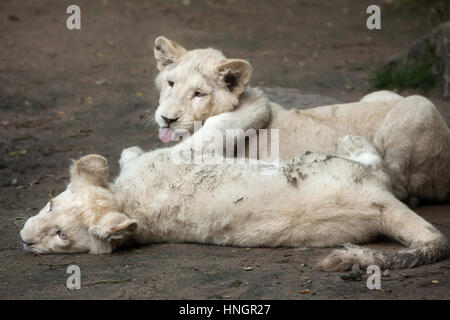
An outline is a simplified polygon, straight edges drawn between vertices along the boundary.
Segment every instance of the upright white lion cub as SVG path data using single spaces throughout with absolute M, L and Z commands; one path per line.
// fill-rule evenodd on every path
M 51 200 L 38 215 L 30 218 L 20 233 L 25 249 L 37 253 L 70 252 L 108 253 L 130 242 L 145 244 L 157 242 L 194 242 L 208 244 L 253 247 L 291 246 L 296 247 L 332 247 L 346 245 L 319 262 L 318 267 L 327 270 L 346 270 L 356 263 L 365 266 L 376 264 L 384 268 L 407 268 L 435 262 L 449 256 L 448 238 L 394 197 L 390 190 L 389 179 L 380 166 L 381 160 L 373 147 L 362 138 L 350 136 L 340 140 L 340 151 L 351 158 L 373 159 L 364 165 L 349 159 L 317 153 L 308 153 L 280 166 L 274 175 L 259 174 L 268 165 L 260 161 L 255 165 L 225 165 L 189 164 L 177 165 L 170 161 L 171 149 L 161 149 L 146 153 L 136 147 L 125 149 L 120 160 L 121 172 L 114 182 L 109 185 L 107 159 L 98 155 L 88 155 L 77 161 L 71 169 L 71 180 L 66 190 Z M 369 242 L 379 235 L 386 235 L 399 241 L 409 248 L 393 253 L 387 253 L 354 245 Z

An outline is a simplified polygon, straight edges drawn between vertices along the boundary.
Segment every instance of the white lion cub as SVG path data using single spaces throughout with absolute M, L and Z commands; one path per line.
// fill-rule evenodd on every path
M 214 133 L 219 132 L 225 135 L 227 129 L 257 130 L 264 129 L 279 129 L 279 157 L 286 161 L 307 151 L 315 151 L 336 154 L 337 139 L 349 134 L 363 136 L 376 147 L 388 167 L 393 183 L 393 191 L 399 199 L 416 202 L 418 198 L 439 202 L 450 201 L 450 130 L 434 104 L 424 97 L 418 96 L 403 97 L 392 92 L 383 91 L 370 94 L 358 102 L 325 106 L 304 110 L 288 110 L 268 100 L 262 91 L 248 86 L 253 69 L 247 61 L 239 59 L 228 59 L 219 51 L 212 48 L 187 50 L 175 42 L 159 36 L 155 41 L 154 52 L 159 72 L 155 82 L 160 91 L 159 105 L 155 113 L 155 120 L 160 128 L 160 138 L 164 143 L 176 139 L 178 134 L 185 131 L 193 132 L 195 122 L 201 122 L 204 126 L 191 137 L 197 146 L 209 140 Z
M 318 267 L 325 270 L 346 270 L 356 263 L 365 266 L 375 264 L 385 268 L 407 268 L 435 262 L 448 256 L 449 250 L 447 238 L 392 195 L 387 175 L 379 167 L 380 160 L 372 146 L 361 137 L 348 137 L 340 140 L 340 149 L 350 157 L 361 157 L 361 152 L 370 154 L 374 161 L 365 165 L 345 158 L 317 153 L 308 153 L 280 166 L 276 174 L 261 176 L 260 172 L 267 164 L 259 162 L 255 165 L 175 165 L 170 159 L 171 150 L 167 148 L 145 153 L 137 147 L 125 149 L 122 154 L 120 175 L 108 185 L 108 164 L 104 156 L 88 155 L 75 162 L 71 170 L 71 180 L 66 190 L 51 200 L 38 215 L 30 218 L 20 233 L 25 249 L 37 253 L 70 252 L 108 253 L 130 242 L 145 244 L 156 242 L 194 242 L 208 244 L 253 247 L 291 246 L 296 247 L 332 247 L 346 245 L 319 262 Z M 392 237 L 409 248 L 394 253 L 387 253 L 354 245 L 368 242 L 380 235 Z

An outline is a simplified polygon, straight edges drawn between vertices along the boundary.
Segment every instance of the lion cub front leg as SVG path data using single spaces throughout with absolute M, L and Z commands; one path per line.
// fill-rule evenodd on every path
M 203 153 L 211 153 L 220 149 L 224 150 L 226 145 L 226 138 L 227 130 L 232 130 L 237 139 L 241 139 L 245 138 L 245 131 L 252 129 L 257 130 L 265 127 L 269 122 L 271 115 L 271 110 L 267 103 L 257 103 L 253 104 L 242 105 L 234 111 L 222 113 L 211 117 L 206 120 L 201 128 L 192 135 L 185 139 L 175 147 L 175 150 L 184 149 L 192 150 Z
M 119 163 L 121 170 L 125 167 L 128 163 L 137 158 L 145 152 L 140 148 L 136 146 L 133 147 L 130 147 L 125 149 L 122 151 L 121 156 L 119 160 Z
M 381 157 L 375 147 L 362 136 L 351 135 L 347 135 L 338 139 L 337 149 L 338 155 L 339 155 L 372 168 L 377 169 L 381 168 L 383 165 L 383 161 Z

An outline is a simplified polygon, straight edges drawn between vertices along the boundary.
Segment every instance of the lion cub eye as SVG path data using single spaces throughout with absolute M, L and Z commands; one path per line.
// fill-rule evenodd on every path
M 204 97 L 206 94 L 199 91 L 195 91 L 194 93 L 194 97 Z
M 60 230 L 58 230 L 56 234 L 63 240 L 67 240 L 67 236 Z
M 167 82 L 170 87 L 173 87 L 174 86 L 174 82 L 173 81 L 169 81 L 169 79 Z

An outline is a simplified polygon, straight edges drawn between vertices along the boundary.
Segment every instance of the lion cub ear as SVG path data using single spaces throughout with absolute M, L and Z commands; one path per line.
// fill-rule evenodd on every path
M 118 212 L 113 211 L 105 213 L 92 227 L 91 225 L 90 231 L 94 233 L 101 238 L 110 241 L 110 240 L 119 239 L 125 238 L 133 234 L 137 227 L 137 221 L 129 218 L 125 214 Z
M 108 173 L 108 164 L 107 159 L 102 156 L 94 154 L 92 154 L 83 157 L 74 163 L 71 169 L 71 181 L 75 183 L 80 182 L 88 183 L 89 184 L 104 187 L 107 185 Z
M 164 70 L 167 66 L 177 61 L 181 56 L 187 52 L 182 46 L 177 43 L 162 36 L 156 38 L 154 45 L 154 55 L 157 61 L 157 66 L 160 71 Z
M 239 59 L 228 59 L 221 64 L 216 69 L 221 81 L 225 84 L 230 91 L 234 93 L 238 96 L 245 90 L 249 82 L 252 72 L 252 67 L 247 61 Z

